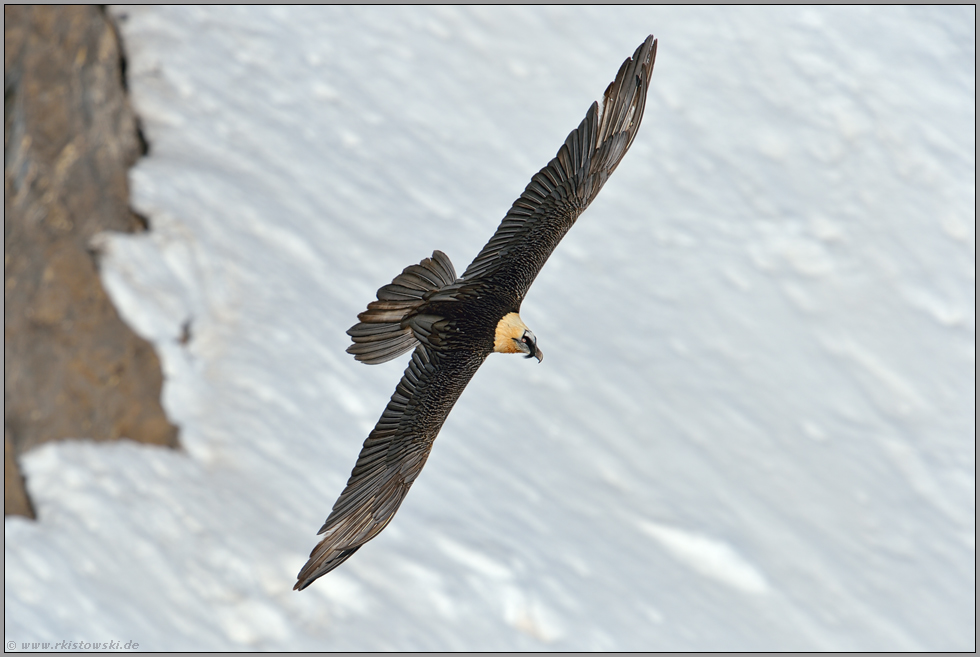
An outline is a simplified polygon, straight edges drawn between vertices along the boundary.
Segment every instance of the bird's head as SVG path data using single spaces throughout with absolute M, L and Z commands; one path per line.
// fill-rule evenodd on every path
M 501 353 L 519 353 L 524 354 L 526 358 L 536 358 L 540 363 L 543 358 L 543 354 L 537 345 L 537 340 L 533 333 L 524 323 L 516 311 L 506 314 L 498 323 L 495 332 L 494 351 Z

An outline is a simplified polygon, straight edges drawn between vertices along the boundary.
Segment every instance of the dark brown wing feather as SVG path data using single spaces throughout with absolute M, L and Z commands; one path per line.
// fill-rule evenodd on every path
M 604 92 L 602 109 L 594 102 L 580 125 L 570 133 L 554 159 L 534 176 L 520 197 L 513 205 L 490 240 L 462 275 L 463 283 L 487 281 L 497 288 L 505 287 L 520 302 L 543 265 L 560 240 L 595 197 L 631 145 L 641 122 L 656 53 L 656 42 L 651 34 L 621 67 L 615 79 Z
M 347 484 L 319 533 L 326 535 L 313 550 L 307 563 L 300 572 L 294 589 L 301 590 L 342 563 L 365 543 L 375 537 L 391 520 L 428 457 L 432 444 L 454 404 L 484 359 L 486 354 L 442 353 L 420 344 L 415 350 L 403 376 L 376 426 L 366 440 Z

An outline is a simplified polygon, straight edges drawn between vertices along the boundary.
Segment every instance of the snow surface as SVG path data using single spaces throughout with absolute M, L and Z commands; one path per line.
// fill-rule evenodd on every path
M 131 174 L 134 207 L 150 218 L 149 234 L 101 236 L 103 279 L 126 321 L 158 347 L 165 372 L 164 406 L 181 430 L 181 452 L 130 444 L 55 443 L 25 455 L 23 463 L 40 520 L 5 519 L 5 640 L 133 640 L 150 650 L 253 649 L 404 650 L 975 649 L 975 7 L 825 8 L 113 8 L 126 46 L 132 95 L 151 149 Z M 644 124 L 618 171 L 546 265 L 521 310 L 548 356 L 543 363 L 491 356 L 450 415 L 423 473 L 391 526 L 343 566 L 300 594 L 290 588 L 407 360 L 367 368 L 345 353 L 347 329 L 382 285 L 438 247 L 463 271 L 531 177 L 549 159 L 636 46 L 652 31 L 661 41 Z

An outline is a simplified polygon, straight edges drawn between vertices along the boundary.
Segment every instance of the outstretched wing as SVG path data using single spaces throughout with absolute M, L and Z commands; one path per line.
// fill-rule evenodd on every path
M 309 560 L 299 573 L 294 589 L 301 590 L 348 559 L 353 553 L 383 530 L 393 517 L 425 463 L 433 442 L 450 411 L 465 387 L 486 356 L 458 352 L 437 352 L 423 344 L 416 348 L 406 370 L 379 421 L 366 440 L 347 484 L 319 533 L 326 535 L 311 553 Z
M 463 284 L 485 280 L 499 288 L 511 290 L 519 303 L 557 244 L 595 197 L 631 145 L 641 122 L 658 44 L 651 35 L 620 68 L 615 79 L 606 89 L 601 104 L 593 103 L 581 124 L 570 133 L 554 159 L 534 176 L 520 197 L 513 205 L 490 240 L 462 275 Z

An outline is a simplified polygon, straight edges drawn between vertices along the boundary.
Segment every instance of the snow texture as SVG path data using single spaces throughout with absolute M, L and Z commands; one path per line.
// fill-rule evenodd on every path
M 40 520 L 5 519 L 5 637 L 8 641 L 137 640 L 141 649 L 438 650 L 973 650 L 975 646 L 975 118 L 975 7 L 592 8 L 114 8 L 128 55 L 130 87 L 151 151 L 131 172 L 133 206 L 151 220 L 149 234 L 100 236 L 103 280 L 126 321 L 157 346 L 165 370 L 164 407 L 181 429 L 181 452 L 130 444 L 53 443 L 30 453 L 22 461 Z M 554 154 L 633 49 L 652 31 L 660 41 L 643 127 L 616 174 L 551 257 L 521 310 L 548 356 L 544 363 L 491 355 L 447 421 L 427 465 L 392 524 L 343 566 L 298 594 L 292 585 L 369 432 L 394 388 L 407 358 L 368 368 L 347 355 L 347 329 L 382 285 L 438 247 L 463 271 L 529 180 Z

